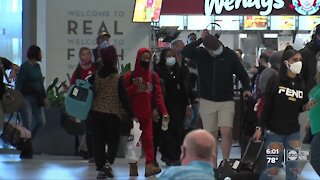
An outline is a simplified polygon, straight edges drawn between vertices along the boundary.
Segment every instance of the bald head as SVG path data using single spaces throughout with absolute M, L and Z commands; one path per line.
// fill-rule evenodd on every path
M 183 41 L 181 40 L 175 40 L 171 42 L 171 48 L 175 50 L 182 50 L 183 49 L 185 45 Z
M 185 163 L 183 162 L 181 163 L 186 164 L 193 160 L 202 160 L 212 162 L 212 159 L 214 154 L 214 150 L 216 145 L 215 140 L 212 135 L 208 132 L 204 130 L 195 130 L 191 132 L 185 137 L 183 144 L 184 149 L 185 147 Z

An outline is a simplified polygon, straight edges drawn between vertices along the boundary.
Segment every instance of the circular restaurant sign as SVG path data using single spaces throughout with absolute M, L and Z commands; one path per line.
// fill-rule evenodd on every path
M 300 14 L 303 15 L 312 15 L 318 12 L 320 4 L 320 0 L 292 0 L 292 4 L 294 9 Z

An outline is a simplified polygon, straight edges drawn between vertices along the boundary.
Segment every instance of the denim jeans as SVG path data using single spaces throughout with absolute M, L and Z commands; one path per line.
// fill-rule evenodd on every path
M 36 101 L 36 99 L 31 96 L 24 96 L 25 102 L 24 101 L 24 106 L 21 111 L 20 111 L 23 124 L 23 126 L 30 130 L 32 133 L 32 139 L 34 139 L 39 132 L 40 128 L 45 125 L 46 121 L 45 118 L 44 111 L 43 107 L 39 107 L 39 106 Z
M 192 127 L 196 126 L 197 121 L 199 118 L 199 108 L 200 104 L 198 103 L 194 103 L 196 104 L 192 104 L 192 116 L 190 126 Z
M 319 132 L 315 134 L 314 135 L 311 142 L 311 158 L 310 162 L 314 169 L 320 177 L 320 132 Z
M 293 133 L 289 135 L 282 135 L 278 134 L 268 131 L 266 134 L 265 149 L 268 150 L 276 149 L 279 148 L 279 153 L 278 160 L 274 163 L 267 163 L 265 169 L 261 175 L 259 180 L 267 180 L 272 179 L 275 175 L 279 174 L 279 171 L 282 167 L 283 160 L 285 159 L 284 154 L 284 152 L 286 152 L 289 150 L 296 150 L 301 148 L 301 143 L 297 145 L 294 146 L 291 142 L 296 141 L 300 142 L 300 134 L 299 132 Z M 301 171 L 303 169 L 298 169 L 298 165 L 297 161 L 286 161 L 285 165 L 286 175 L 286 180 L 295 180 Z M 270 169 L 276 169 L 278 172 L 272 175 L 268 173 Z M 275 148 L 275 146 L 279 147 Z

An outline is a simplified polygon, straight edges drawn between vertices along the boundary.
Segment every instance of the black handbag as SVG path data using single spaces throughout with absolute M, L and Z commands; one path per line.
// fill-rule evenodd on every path
M 63 129 L 70 135 L 84 135 L 85 133 L 85 122 L 86 121 L 78 120 L 76 118 L 69 115 L 64 111 L 61 114 L 61 119 L 60 124 Z
M 11 122 L 14 113 L 11 113 L 8 122 L 5 122 L 2 134 L 0 136 L 1 140 L 8 144 L 9 144 L 15 147 L 20 143 L 28 140 L 31 139 L 31 131 L 27 129 L 22 125 L 20 123 L 19 113 L 16 113 L 16 120 L 15 122 Z

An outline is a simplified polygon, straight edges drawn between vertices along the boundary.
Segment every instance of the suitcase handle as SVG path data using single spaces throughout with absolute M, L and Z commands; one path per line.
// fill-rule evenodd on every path
M 264 145 L 264 140 L 258 141 L 258 142 L 256 141 L 252 138 L 250 138 L 248 144 L 244 153 L 240 161 L 240 166 L 247 163 L 244 162 L 248 152 L 250 152 L 250 148 L 249 150 L 251 144 L 254 143 L 259 143 L 260 145 L 260 146 L 256 155 L 254 161 L 252 165 L 252 169 L 250 170 L 253 170 L 257 161 L 258 161 L 260 155 Z

